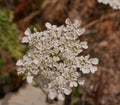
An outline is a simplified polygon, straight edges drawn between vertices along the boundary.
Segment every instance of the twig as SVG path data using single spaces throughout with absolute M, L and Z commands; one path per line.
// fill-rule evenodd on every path
M 40 11 L 36 11 L 32 13 L 28 16 L 26 17 L 21 21 L 25 22 L 28 22 L 29 21 L 33 18 L 40 13 Z
M 101 16 L 100 18 L 93 21 L 85 25 L 84 24 L 84 28 L 88 29 L 89 28 L 96 24 L 97 23 L 102 21 L 110 17 L 115 17 L 117 13 L 120 14 L 120 13 L 119 9 L 118 11 L 114 11 L 111 13 L 109 13 L 106 15 Z

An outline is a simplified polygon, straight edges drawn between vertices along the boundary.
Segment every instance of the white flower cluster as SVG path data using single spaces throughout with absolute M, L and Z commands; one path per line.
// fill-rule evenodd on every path
M 120 0 L 97 0 L 99 3 L 108 4 L 114 9 L 120 9 Z
M 48 29 L 42 32 L 38 32 L 35 28 L 35 30 L 33 34 L 28 28 L 25 32 L 25 36 L 22 41 L 24 43 L 28 43 L 31 48 L 23 58 L 17 61 L 16 66 L 17 64 L 17 68 L 18 74 L 22 74 L 26 75 L 26 78 L 28 83 L 32 83 L 34 80 L 36 78 L 42 86 L 48 89 L 48 97 L 51 99 L 57 98 L 60 100 L 64 100 L 64 94 L 68 95 L 70 94 L 72 90 L 71 88 L 73 87 L 77 87 L 79 83 L 81 86 L 84 82 L 85 81 L 81 79 L 81 73 L 93 73 L 98 70 L 97 69 L 96 65 L 98 64 L 98 59 L 96 58 L 89 58 L 89 55 L 83 56 L 81 53 L 83 50 L 88 48 L 87 43 L 88 42 L 84 41 L 76 40 L 79 36 L 83 34 L 85 30 L 84 28 L 80 28 L 81 23 L 79 20 L 75 20 L 73 24 L 70 20 L 71 19 L 66 19 L 65 24 L 66 22 L 66 26 L 62 25 L 63 26 L 58 27 L 55 25 L 51 25 L 50 23 L 46 23 L 46 28 Z

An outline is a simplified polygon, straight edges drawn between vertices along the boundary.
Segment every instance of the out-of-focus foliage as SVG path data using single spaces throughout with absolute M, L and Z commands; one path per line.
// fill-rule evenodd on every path
M 23 49 L 20 44 L 17 37 L 17 30 L 15 25 L 12 21 L 12 12 L 8 10 L 0 10 L 0 51 L 4 49 L 8 51 L 13 58 L 17 59 L 21 57 L 22 55 L 22 53 L 20 53 L 24 50 Z
M 11 11 L 6 9 L 1 9 L 0 7 L 0 53 L 1 51 L 0 56 L 0 87 L 1 85 L 0 90 L 0 97 L 2 97 L 4 93 L 9 91 L 14 90 L 18 88 L 20 83 L 17 84 L 17 83 L 20 79 L 17 77 L 15 72 L 13 71 L 15 71 L 15 67 L 13 66 L 15 62 L 13 61 L 15 61 L 21 57 L 22 57 L 23 54 L 26 49 L 22 47 L 18 39 L 18 33 L 17 28 L 14 22 L 12 21 L 13 17 L 13 16 Z
M 43 2 L 45 0 L 38 0 L 39 2 Z

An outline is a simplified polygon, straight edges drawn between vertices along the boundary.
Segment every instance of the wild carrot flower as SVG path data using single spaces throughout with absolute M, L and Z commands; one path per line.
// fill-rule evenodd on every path
M 55 25 L 51 25 L 50 23 L 46 23 L 45 25 L 47 29 L 45 31 L 39 32 L 35 29 L 36 30 L 32 33 L 29 28 L 25 31 L 25 35 L 22 40 L 23 43 L 28 43 L 30 47 L 31 46 L 29 51 L 24 55 L 22 59 L 21 59 L 16 62 L 18 74 L 24 74 L 26 77 L 28 83 L 32 83 L 36 78 L 38 80 L 40 84 L 48 90 L 48 97 L 51 99 L 57 98 L 60 100 L 64 100 L 64 94 L 68 95 L 72 92 L 72 87 L 77 87 L 79 83 L 81 86 L 84 82 L 81 77 L 81 72 L 86 74 L 87 73 L 93 73 L 98 70 L 97 69 L 96 65 L 98 64 L 98 59 L 96 58 L 90 58 L 89 55 L 84 56 L 80 53 L 84 51 L 83 50 L 88 48 L 87 42 L 85 41 L 81 41 L 77 39 L 80 36 L 85 32 L 85 28 L 80 28 L 81 23 L 79 20 L 75 20 L 73 24 L 70 20 L 71 19 L 66 19 L 66 22 L 65 20 L 66 25 L 61 25 L 63 26 L 58 27 Z
M 120 9 L 120 0 L 98 0 L 99 3 L 108 4 L 114 9 Z

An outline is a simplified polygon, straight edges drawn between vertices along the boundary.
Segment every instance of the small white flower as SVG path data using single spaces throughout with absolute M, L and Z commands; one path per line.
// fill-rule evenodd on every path
M 27 36 L 31 35 L 31 31 L 28 27 L 25 32 L 23 33 Z
M 24 61 L 26 65 L 30 65 L 32 63 L 32 59 L 25 55 L 23 57 L 23 61 Z
M 77 82 L 71 81 L 70 83 L 70 87 L 77 87 L 78 86 Z
M 19 75 L 25 73 L 25 69 L 24 69 L 21 67 L 20 66 L 17 70 L 17 74 Z
M 86 67 L 83 67 L 79 70 L 81 70 L 83 74 L 87 74 L 90 73 L 90 68 Z
M 59 57 L 55 56 L 53 58 L 54 61 L 59 61 L 61 59 Z
M 76 32 L 80 37 L 85 31 L 85 29 L 83 28 L 79 29 L 77 29 Z
M 21 66 L 24 65 L 24 64 L 21 59 L 19 60 L 18 60 L 16 64 L 17 66 Z
M 94 65 L 98 64 L 98 59 L 97 58 L 93 58 L 89 59 L 90 56 L 88 55 L 84 57 L 82 56 L 76 59 L 78 60 L 76 61 L 77 63 L 78 68 L 79 67 L 82 72 L 86 74 L 92 72 L 90 73 L 95 73 L 93 72 L 97 71 L 97 67 Z
M 28 43 L 29 41 L 28 37 L 23 37 L 22 39 L 22 43 Z
M 79 28 L 81 24 L 81 21 L 77 19 L 76 18 L 73 24 L 75 28 Z
M 96 66 L 92 66 L 92 64 L 90 68 L 91 73 L 95 73 L 97 71 L 97 67 Z
M 33 62 L 34 64 L 38 65 L 39 63 L 38 59 L 34 59 Z
M 29 72 L 27 75 L 27 79 L 26 77 L 28 83 L 32 83 L 33 79 L 33 77 Z
M 90 61 L 92 64 L 97 65 L 99 61 L 97 58 L 91 58 Z
M 49 98 L 53 100 L 54 99 L 57 97 L 57 92 L 53 91 L 50 91 L 48 95 Z
M 65 88 L 63 89 L 65 94 L 68 95 L 72 92 L 72 89 L 71 88 L 67 89 L 69 88 Z
M 86 80 L 82 80 L 82 79 L 78 81 L 79 85 L 83 85 L 85 81 Z
M 87 43 L 88 42 L 84 41 L 80 43 L 80 46 L 85 49 L 89 48 L 88 47 Z
M 51 29 L 52 25 L 51 24 L 47 22 L 46 25 L 45 23 L 46 28 Z
M 72 23 L 68 17 L 65 21 L 65 22 L 67 25 L 71 25 Z
M 65 97 L 63 94 L 59 93 L 58 95 L 58 99 L 62 101 L 64 101 Z
M 65 29 L 64 27 L 64 29 L 66 33 L 66 35 L 67 33 L 66 38 L 70 40 L 71 39 L 72 40 L 76 40 L 74 39 L 78 38 L 78 36 L 82 35 L 85 31 L 85 29 L 83 28 L 79 28 L 81 24 L 81 22 L 80 21 L 76 19 L 72 25 L 72 21 L 71 23 L 70 19 L 67 18 L 65 22 L 67 25 Z M 67 34 L 68 33 L 69 31 L 69 34 Z

